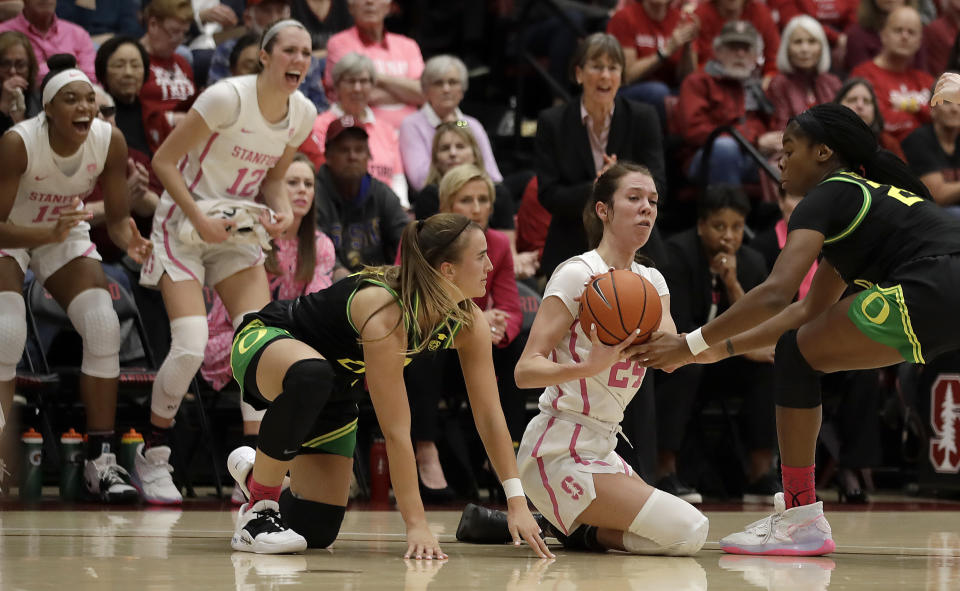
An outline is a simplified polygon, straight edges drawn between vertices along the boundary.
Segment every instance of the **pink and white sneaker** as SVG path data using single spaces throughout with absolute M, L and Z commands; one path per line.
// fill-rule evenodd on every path
M 744 531 L 732 534 L 720 540 L 720 546 L 725 552 L 735 554 L 798 556 L 815 556 L 824 555 L 834 551 L 835 547 L 830 526 L 824 516 L 822 502 L 796 507 L 786 510 L 783 493 L 777 493 L 774 497 L 775 513 L 747 526 Z

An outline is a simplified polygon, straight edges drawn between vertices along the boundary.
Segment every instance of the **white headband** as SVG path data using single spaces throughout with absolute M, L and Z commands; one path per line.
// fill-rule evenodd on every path
M 278 34 L 281 29 L 291 26 L 306 30 L 305 26 L 300 22 L 294 19 L 286 19 L 277 22 L 265 32 L 259 48 L 264 49 L 269 42 Z
M 42 96 L 42 105 L 45 107 L 65 85 L 78 81 L 84 81 L 92 87 L 94 86 L 84 72 L 78 69 L 73 68 L 62 71 L 51 77 L 44 88 Z

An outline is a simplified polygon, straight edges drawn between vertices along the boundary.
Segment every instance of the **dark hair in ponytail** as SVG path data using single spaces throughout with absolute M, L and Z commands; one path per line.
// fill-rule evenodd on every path
M 41 96 L 44 89 L 51 78 L 62 71 L 72 69 L 77 67 L 77 60 L 75 56 L 71 54 L 54 54 L 47 59 L 46 63 L 49 69 L 48 73 L 44 77 L 41 83 L 40 90 Z
M 620 185 L 621 179 L 631 173 L 640 173 L 652 177 L 650 170 L 642 165 L 627 161 L 622 161 L 613 165 L 595 181 L 590 198 L 585 205 L 582 216 L 587 235 L 589 248 L 593 249 L 598 246 L 603 236 L 603 224 L 596 212 L 596 204 L 600 202 L 605 203 L 612 213 L 614 195 Z
M 813 107 L 790 119 L 787 126 L 793 134 L 806 136 L 813 142 L 825 144 L 833 150 L 842 165 L 856 173 L 862 172 L 865 178 L 883 184 L 887 184 L 910 191 L 927 199 L 931 199 L 928 189 L 912 172 L 906 164 L 891 152 L 880 147 L 876 136 L 857 114 L 845 106 L 833 103 L 826 103 Z
M 399 267 L 364 268 L 363 274 L 377 276 L 399 292 L 402 304 L 404 320 L 414 345 L 410 352 L 416 353 L 423 350 L 428 344 L 428 337 L 441 325 L 446 324 L 452 327 L 459 324 L 466 330 L 472 326 L 476 305 L 469 298 L 456 298 L 448 292 L 449 281 L 439 272 L 442 262 L 458 262 L 462 257 L 467 235 L 474 229 L 482 232 L 482 228 L 464 215 L 449 213 L 440 213 L 423 220 L 410 222 L 405 228 L 401 237 L 401 263 Z

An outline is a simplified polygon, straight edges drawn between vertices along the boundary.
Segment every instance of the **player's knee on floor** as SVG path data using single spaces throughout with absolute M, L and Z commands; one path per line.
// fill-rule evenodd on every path
M 171 419 L 175 416 L 191 381 L 201 367 L 208 338 L 208 325 L 206 316 L 197 316 L 179 317 L 171 321 L 171 345 L 170 350 L 157 375 L 153 388 L 151 403 L 151 411 L 161 417 Z
M 803 409 L 815 408 L 821 404 L 820 378 L 824 373 L 813 369 L 801 353 L 797 341 L 797 330 L 790 330 L 783 334 L 777 342 L 775 354 L 775 399 L 778 406 Z
M 259 448 L 270 457 L 282 461 L 287 461 L 296 456 L 302 443 L 329 399 L 334 379 L 334 373 L 329 361 L 322 359 L 304 359 L 291 364 L 283 378 L 282 391 L 271 403 L 262 420 L 258 442 Z
M 308 548 L 326 548 L 332 544 L 338 535 L 345 513 L 345 507 L 311 501 L 297 497 L 287 488 L 282 493 L 279 500 L 280 513 L 285 525 L 295 531 L 307 540 Z
M 108 291 L 102 288 L 90 288 L 76 295 L 67 307 L 67 314 L 73 325 L 82 338 L 82 357 L 81 370 L 83 374 L 99 378 L 116 378 L 119 374 L 120 329 L 117 315 L 113 307 L 112 300 Z
M 709 524 L 707 517 L 689 503 L 661 490 L 655 489 L 633 521 L 623 538 L 624 547 L 632 553 L 683 556 L 693 555 L 701 549 L 706 540 Z
M 9 291 L 2 291 L 0 295 L 0 380 L 5 381 L 14 379 L 16 375 L 16 367 L 23 353 L 27 334 L 25 303 L 20 293 Z

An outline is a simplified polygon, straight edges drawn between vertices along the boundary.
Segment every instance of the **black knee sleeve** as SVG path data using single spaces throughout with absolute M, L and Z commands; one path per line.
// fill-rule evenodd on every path
M 783 407 L 804 409 L 815 408 L 821 404 L 820 378 L 824 373 L 813 369 L 803 356 L 798 347 L 796 330 L 790 330 L 782 335 L 777 344 L 775 354 L 775 394 L 776 404 Z
M 320 359 L 305 359 L 296 362 L 287 370 L 283 382 L 283 391 L 275 398 L 267 409 L 260 427 L 258 443 L 259 448 L 270 457 L 282 461 L 287 461 L 296 456 L 305 438 L 330 397 L 334 379 L 333 369 L 328 361 Z
M 345 507 L 310 501 L 295 496 L 287 489 L 282 492 L 279 501 L 280 512 L 285 525 L 298 533 L 307 540 L 308 548 L 325 548 L 332 544 L 338 535 L 345 513 Z

